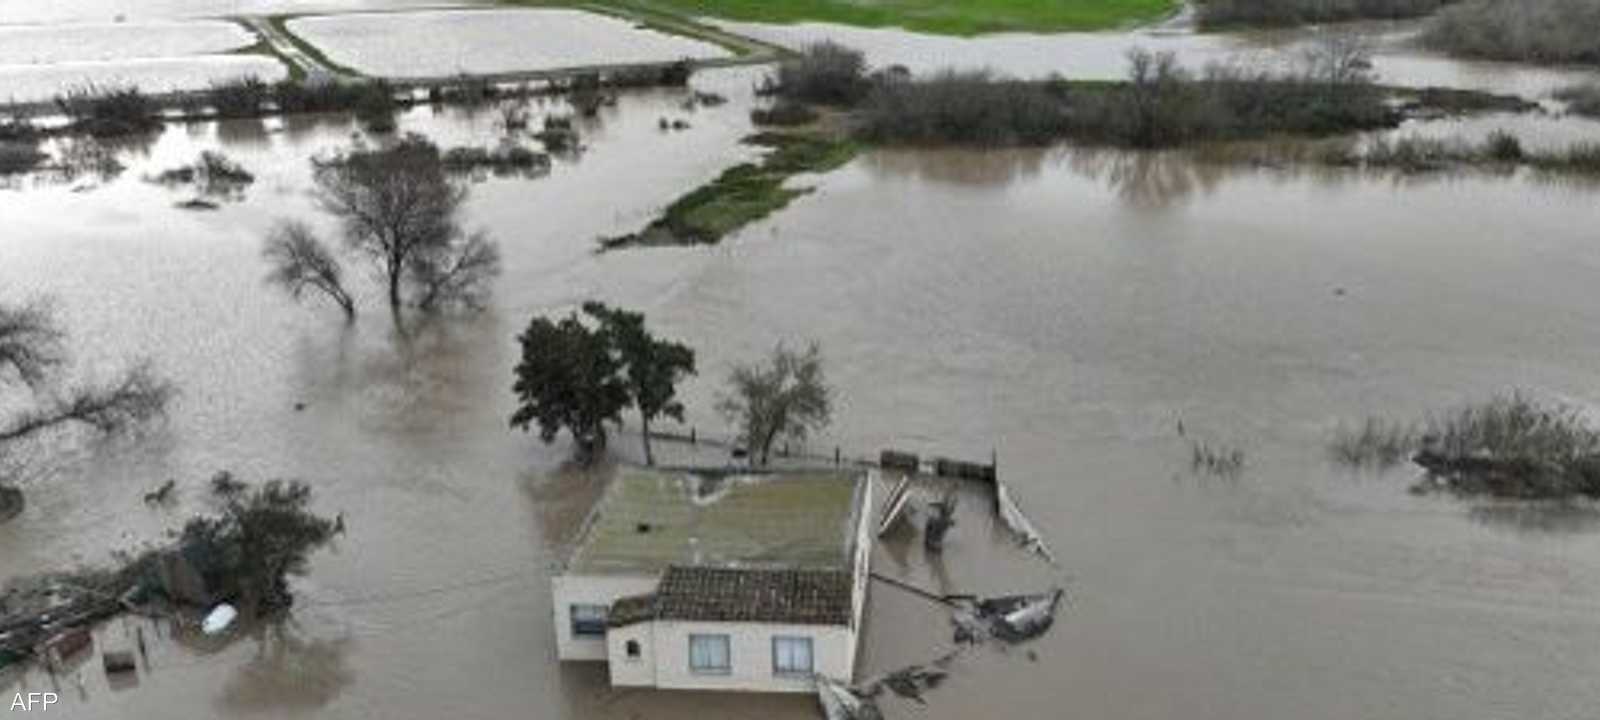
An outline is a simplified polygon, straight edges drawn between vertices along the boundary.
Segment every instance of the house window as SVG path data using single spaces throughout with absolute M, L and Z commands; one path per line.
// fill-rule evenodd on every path
M 641 654 L 641 648 L 639 642 L 636 640 L 628 640 L 625 645 L 625 650 L 626 654 L 629 659 L 638 659 Z
M 813 651 L 813 640 L 808 637 L 784 636 L 773 636 L 772 644 L 773 674 L 783 676 L 809 676 L 814 672 Z
M 691 672 L 697 674 L 712 674 L 723 675 L 731 673 L 731 664 L 730 639 L 728 635 L 718 634 L 690 634 L 689 639 L 689 664 Z
M 606 605 L 590 604 L 572 604 L 570 608 L 571 626 L 572 635 L 576 637 L 593 636 L 604 636 L 606 632 L 608 609 Z

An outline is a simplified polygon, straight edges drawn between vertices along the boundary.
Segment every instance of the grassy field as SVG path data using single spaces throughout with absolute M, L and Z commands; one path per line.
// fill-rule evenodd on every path
M 1109 29 L 1158 19 L 1178 8 L 1176 0 L 592 0 L 588 3 L 553 0 L 508 0 L 508 4 L 529 5 L 597 5 L 669 12 L 744 21 L 783 23 L 814 21 L 872 27 L 901 27 L 922 32 L 967 36 L 997 32 L 1040 32 Z
M 745 163 L 730 168 L 713 181 L 686 194 L 664 209 L 661 216 L 640 232 L 601 240 L 601 250 L 656 246 L 687 246 L 718 243 L 728 234 L 783 209 L 793 200 L 810 192 L 810 188 L 787 186 L 787 181 L 795 175 L 828 172 L 845 164 L 855 157 L 860 148 L 853 142 L 803 134 L 763 133 L 744 139 L 747 143 L 771 149 L 758 163 Z

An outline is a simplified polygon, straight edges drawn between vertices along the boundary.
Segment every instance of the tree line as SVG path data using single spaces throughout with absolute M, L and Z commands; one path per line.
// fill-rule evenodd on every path
M 664 416 L 683 422 L 685 407 L 676 395 L 679 384 L 697 373 L 695 353 L 687 345 L 655 336 L 647 326 L 643 314 L 589 302 L 562 318 L 535 316 L 518 338 L 522 355 L 515 369 L 513 389 L 519 405 L 509 420 L 512 427 L 537 431 L 542 441 L 550 444 L 564 429 L 573 438 L 580 458 L 587 462 L 603 453 L 608 439 L 607 423 L 621 424 L 623 412 L 632 406 L 639 416 L 646 464 L 655 464 L 650 423 Z M 779 344 L 765 361 L 734 366 L 716 408 L 735 427 L 741 447 L 756 465 L 768 465 L 772 449 L 779 438 L 800 441 L 831 422 L 832 392 L 825 379 L 820 345 L 813 343 L 798 351 Z

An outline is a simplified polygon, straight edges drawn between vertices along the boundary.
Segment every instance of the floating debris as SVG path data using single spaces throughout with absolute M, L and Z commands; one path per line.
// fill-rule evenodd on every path
M 1006 486 L 996 478 L 995 485 L 997 514 L 1012 532 L 1017 535 L 1023 547 L 1038 554 L 1051 564 L 1055 563 L 1054 556 L 1035 527 L 1022 512 L 1011 496 Z
M 176 486 L 175 480 L 169 479 L 157 489 L 153 491 L 145 493 L 143 497 L 143 502 L 148 505 L 164 504 L 171 498 Z
M 1058 588 L 1048 592 L 1026 595 L 1007 596 L 975 600 L 967 607 L 958 607 L 952 615 L 952 623 L 955 627 L 954 640 L 959 644 L 979 644 L 994 637 L 1013 644 L 1031 640 L 1044 634 L 1053 625 L 1055 614 L 1066 591 Z
M 136 666 L 134 655 L 131 651 L 105 651 L 102 657 L 104 670 L 108 676 L 136 671 Z
M 202 622 L 202 632 L 207 635 L 216 635 L 221 633 L 231 626 L 238 615 L 236 608 L 228 603 L 221 603 L 211 610 Z
M 957 496 L 950 492 L 940 500 L 929 503 L 932 513 L 926 522 L 925 529 L 924 544 L 926 549 L 931 552 L 942 552 L 944 540 L 949 531 L 956 524 L 955 515 L 957 503 Z
M 882 720 L 881 712 L 872 698 L 862 696 L 847 685 L 818 674 L 815 679 L 819 703 L 827 720 Z
M 896 484 L 889 494 L 877 527 L 876 535 L 881 538 L 896 526 L 901 518 L 906 514 L 906 510 L 909 505 L 912 476 L 906 475 Z

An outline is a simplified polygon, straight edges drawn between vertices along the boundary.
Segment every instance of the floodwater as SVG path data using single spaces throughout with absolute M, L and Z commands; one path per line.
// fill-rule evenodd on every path
M 298 18 L 289 22 L 288 29 L 322 49 L 332 61 L 369 75 L 387 77 L 440 77 L 463 73 L 499 73 L 503 72 L 724 57 L 730 53 L 713 44 L 643 28 L 625 20 L 589 12 L 547 9 L 543 10 L 466 10 L 427 12 L 350 14 Z
M 954 592 L 1007 593 L 1066 582 L 1073 600 L 1051 633 L 1025 650 L 970 652 L 925 708 L 890 700 L 889 718 L 1056 717 L 1247 720 L 1308 719 L 1590 718 L 1600 699 L 1600 511 L 1410 496 L 1407 473 L 1353 474 L 1330 465 L 1324 449 L 1336 427 L 1377 413 L 1402 419 L 1516 387 L 1593 408 L 1600 365 L 1598 190 L 1529 174 L 1440 176 L 1402 182 L 1388 176 L 1203 165 L 1184 155 L 1075 150 L 873 152 L 826 176 L 799 179 L 818 190 L 716 247 L 592 253 L 595 238 L 639 228 L 663 204 L 754 152 L 734 142 L 747 132 L 753 71 L 702 73 L 695 84 L 730 96 L 729 105 L 686 113 L 676 92 L 631 93 L 584 130 L 589 151 L 537 180 L 490 179 L 475 185 L 467 216 L 502 242 L 507 267 L 486 314 L 396 341 L 371 286 L 360 288 L 367 314 L 350 330 L 324 305 L 297 306 L 260 284 L 259 237 L 281 216 L 313 218 L 307 157 L 348 143 L 355 126 L 337 116 L 173 127 L 151 143 L 121 149 L 129 169 L 114 181 L 26 182 L 0 193 L 0 299 L 52 296 L 75 346 L 74 375 L 93 378 L 144 355 L 183 388 L 169 420 L 139 437 L 36 458 L 23 476 L 30 506 L 0 530 L 0 576 L 107 558 L 109 550 L 151 540 L 206 507 L 205 479 L 224 467 L 245 478 L 300 477 L 316 484 L 320 509 L 346 512 L 350 534 L 314 560 L 288 633 L 219 644 L 161 636 L 136 686 L 113 686 L 90 664 L 83 694 L 63 680 L 66 718 L 814 718 L 809 698 L 610 691 L 601 668 L 554 662 L 547 574 L 606 472 L 569 469 L 565 440 L 549 447 L 506 427 L 515 334 L 530 315 L 563 311 L 590 297 L 644 311 L 659 332 L 697 347 L 702 376 L 684 388 L 690 421 L 705 436 L 726 432 L 711 406 L 726 369 L 783 341 L 820 340 L 838 396 L 835 425 L 812 449 L 862 456 L 888 446 L 979 459 L 997 453 L 1001 473 L 1057 552 L 1059 570 L 1019 553 L 990 525 L 983 497 L 969 491 L 942 561 L 903 536 L 879 545 L 874 570 Z M 949 643 L 947 619 L 921 600 L 875 584 L 860 676 L 934 657 Z M 139 179 L 220 147 L 259 176 L 245 198 L 208 213 L 174 209 L 183 194 Z M 494 138 L 496 114 L 416 109 L 401 122 L 448 145 Z M 1246 468 L 1233 479 L 1191 472 L 1190 440 L 1242 449 Z M 147 508 L 139 497 L 170 477 L 180 481 L 175 507 Z M 48 677 L 0 675 L 0 691 L 51 689 Z M 126 646 L 134 620 L 101 628 L 99 643 Z M 688 118 L 689 131 L 658 131 L 660 116 Z M 668 446 L 668 460 L 717 460 Z M 635 437 L 621 436 L 614 451 L 636 458 Z

